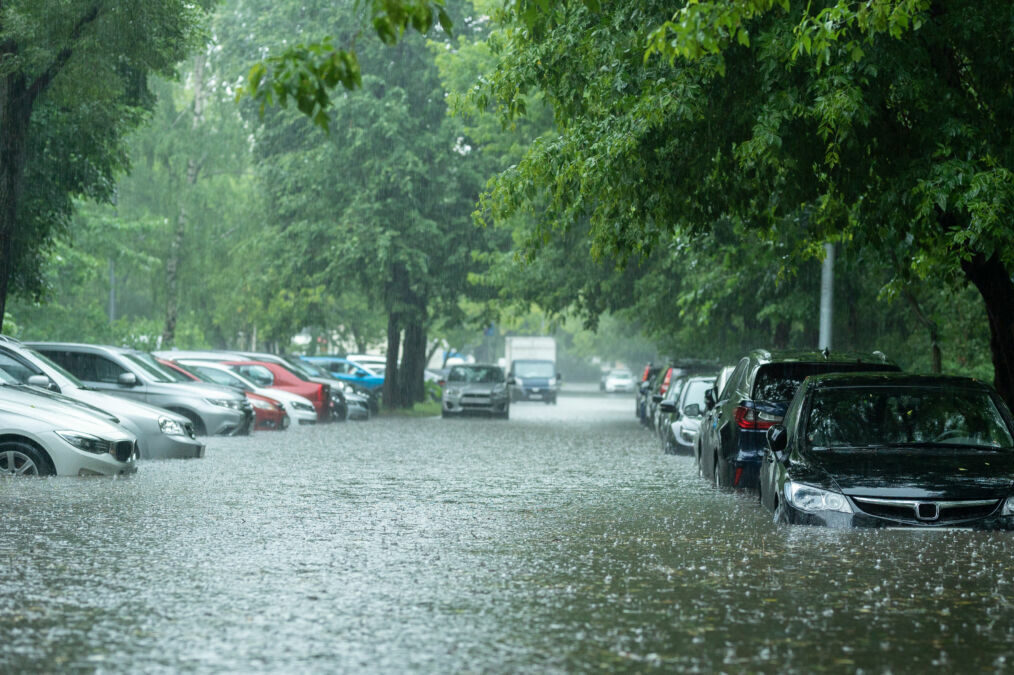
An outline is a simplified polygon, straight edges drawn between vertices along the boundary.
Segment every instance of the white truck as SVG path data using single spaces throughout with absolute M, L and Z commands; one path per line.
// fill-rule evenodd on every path
M 541 400 L 548 404 L 556 404 L 561 376 L 556 369 L 556 355 L 557 351 L 555 339 L 551 337 L 513 337 L 505 337 L 505 359 L 508 377 L 511 382 L 512 400 Z

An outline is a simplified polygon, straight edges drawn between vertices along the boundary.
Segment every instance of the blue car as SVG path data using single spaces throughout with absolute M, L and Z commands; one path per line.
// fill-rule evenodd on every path
M 365 367 L 341 357 L 325 356 L 305 356 L 301 359 L 326 369 L 334 378 L 348 383 L 357 389 L 362 389 L 372 392 L 383 388 L 384 377 Z

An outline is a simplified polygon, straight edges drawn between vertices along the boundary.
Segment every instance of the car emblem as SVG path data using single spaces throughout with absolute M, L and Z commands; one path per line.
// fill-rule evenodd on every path
M 916 502 L 916 514 L 918 519 L 924 521 L 936 521 L 939 517 L 939 505 L 934 502 Z

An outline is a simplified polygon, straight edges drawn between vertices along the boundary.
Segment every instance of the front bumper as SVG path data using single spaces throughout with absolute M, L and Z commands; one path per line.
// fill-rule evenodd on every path
M 136 461 L 139 451 L 136 442 L 129 457 L 122 461 L 112 454 L 96 454 L 79 449 L 64 440 L 54 432 L 50 432 L 45 435 L 44 446 L 53 463 L 57 475 L 89 476 L 94 475 L 112 476 L 133 474 L 137 471 Z
M 145 439 L 141 445 L 141 458 L 146 459 L 172 459 L 201 458 L 205 456 L 206 446 L 197 440 L 182 436 L 168 435 L 160 432 L 157 434 Z

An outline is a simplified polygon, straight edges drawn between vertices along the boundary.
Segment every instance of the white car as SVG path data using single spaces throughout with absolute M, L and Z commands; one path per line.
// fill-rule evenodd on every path
M 197 375 L 217 384 L 222 384 L 276 400 L 283 405 L 286 412 L 292 421 L 300 425 L 311 425 L 317 422 L 317 413 L 311 401 L 302 396 L 276 388 L 261 387 L 248 378 L 226 366 L 219 363 L 205 360 L 189 359 L 179 359 L 178 364 Z
M 607 393 L 622 392 L 633 392 L 635 387 L 634 377 L 630 371 L 626 369 L 612 369 L 606 376 L 604 380 L 604 389 Z
M 10 377 L 0 376 L 0 457 L 0 474 L 24 476 L 69 475 L 116 475 L 134 473 L 139 450 L 136 437 L 123 428 L 76 404 L 58 401 L 15 383 Z

